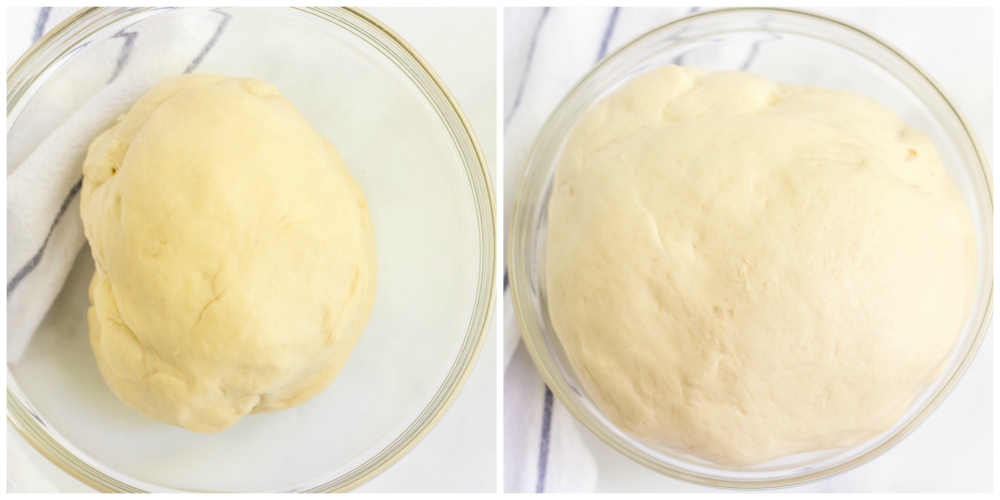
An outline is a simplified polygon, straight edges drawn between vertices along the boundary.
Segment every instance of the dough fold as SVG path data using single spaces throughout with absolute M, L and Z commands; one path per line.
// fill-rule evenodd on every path
M 615 425 L 639 439 L 726 466 L 757 465 L 789 454 L 852 446 L 886 431 L 900 418 L 920 389 L 940 375 L 971 309 L 977 273 L 976 239 L 968 212 L 928 136 L 908 126 L 877 101 L 846 91 L 775 84 L 754 74 L 668 66 L 637 76 L 586 111 L 575 125 L 560 157 L 548 210 L 549 223 L 546 254 L 547 296 L 552 323 L 573 369 L 589 395 Z
M 374 302 L 376 267 L 371 217 L 363 194 L 336 151 L 274 86 L 263 81 L 211 75 L 181 75 L 163 79 L 90 145 L 83 169 L 81 214 L 96 266 L 89 293 L 92 305 L 88 312 L 91 344 L 104 380 L 121 401 L 141 413 L 195 432 L 217 432 L 230 426 L 247 414 L 278 410 L 301 404 L 318 394 L 337 376 L 366 324 Z

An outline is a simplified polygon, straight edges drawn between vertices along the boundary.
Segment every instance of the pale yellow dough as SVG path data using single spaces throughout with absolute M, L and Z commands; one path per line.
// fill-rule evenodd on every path
M 556 332 L 587 392 L 614 423 L 637 438 L 727 466 L 755 465 L 793 453 L 852 446 L 889 429 L 909 406 L 918 389 L 939 376 L 971 308 L 977 271 L 975 237 L 969 215 L 930 139 L 869 98 L 845 91 L 781 85 L 749 73 L 715 73 L 673 66 L 639 75 L 586 111 L 572 131 L 557 167 L 550 205 L 546 265 L 549 311 Z
M 207 75 L 184 75 L 166 78 L 144 95 L 119 122 L 92 142 L 84 164 L 81 215 L 97 268 L 90 287 L 90 338 L 100 371 L 112 391 L 125 403 L 141 413 L 196 432 L 215 432 L 229 427 L 245 415 L 283 409 L 303 403 L 321 392 L 338 374 L 366 324 L 374 302 L 376 269 L 372 224 L 363 193 L 347 171 L 337 152 L 272 85 L 259 80 Z

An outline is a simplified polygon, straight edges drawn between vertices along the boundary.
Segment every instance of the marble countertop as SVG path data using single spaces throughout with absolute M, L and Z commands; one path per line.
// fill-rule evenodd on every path
M 513 199 L 531 141 L 562 96 L 601 57 L 635 37 L 674 18 L 690 13 L 694 8 L 623 8 L 579 9 L 574 12 L 556 8 L 504 8 L 504 183 L 503 188 L 505 220 L 509 220 Z M 966 374 L 945 401 L 917 430 L 888 452 L 859 468 L 827 480 L 779 491 L 784 492 L 983 492 L 992 491 L 993 463 L 993 338 L 991 330 Z M 825 8 L 817 11 L 851 22 L 874 33 L 902 50 L 932 75 L 957 104 L 973 128 L 991 165 L 993 149 L 993 73 L 992 12 L 988 9 L 949 8 L 945 9 Z M 580 426 L 580 432 L 598 462 L 597 492 L 718 492 L 660 475 L 624 457 Z M 505 242 L 510 227 L 504 227 Z
M 494 322 L 475 366 L 462 391 L 440 421 L 417 446 L 390 468 L 356 490 L 366 492 L 495 492 L 497 487 L 497 400 L 496 396 L 497 336 Z M 366 10 L 394 30 L 420 53 L 444 81 L 459 103 L 472 125 L 496 183 L 497 173 L 496 157 L 497 139 L 496 8 L 433 9 L 370 8 Z M 7 68 L 39 37 L 78 9 L 55 7 L 42 14 L 41 8 L 12 8 L 7 10 Z M 53 465 L 29 445 L 8 423 L 7 428 L 8 443 L 22 447 L 30 459 L 61 492 L 90 492 L 94 491 Z

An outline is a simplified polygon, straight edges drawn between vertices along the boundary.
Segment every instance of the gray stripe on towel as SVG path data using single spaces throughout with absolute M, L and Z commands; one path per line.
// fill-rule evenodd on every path
M 138 36 L 138 33 L 133 31 L 126 31 L 123 29 L 110 38 L 126 38 L 116 62 L 116 66 L 112 76 L 108 79 L 108 84 L 114 81 L 120 74 L 130 57 L 135 41 Z
M 536 488 L 536 493 L 544 493 L 547 468 L 547 463 L 551 432 L 551 421 L 553 406 L 553 394 L 550 388 L 546 384 L 545 389 L 543 416 L 540 445 L 538 468 L 538 474 Z
M 36 21 L 35 30 L 32 40 L 32 44 L 36 42 L 42 37 L 45 32 L 45 27 L 51 12 L 52 7 L 42 7 L 40 10 L 39 15 Z
M 232 15 L 226 12 L 215 9 L 212 10 L 223 16 L 214 34 L 202 50 L 184 71 L 184 73 L 191 73 L 201 63 L 203 59 L 209 52 L 221 36 L 232 17 Z
M 41 247 L 27 264 L 20 269 L 7 285 L 7 291 L 8 299 L 17 286 L 39 263 L 53 232 L 61 218 L 67 210 L 72 200 L 81 189 L 83 179 L 82 176 L 73 187 L 65 198 L 55 219 L 51 225 L 47 235 Z
M 606 54 L 608 45 L 616 23 L 619 13 L 620 7 L 614 7 L 601 43 L 597 60 L 600 61 Z

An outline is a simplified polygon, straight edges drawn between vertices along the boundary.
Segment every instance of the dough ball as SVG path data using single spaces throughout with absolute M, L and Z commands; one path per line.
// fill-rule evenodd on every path
M 335 150 L 271 84 L 258 80 L 209 75 L 183 75 L 163 79 L 132 106 L 131 110 L 91 144 L 84 165 L 81 214 L 97 268 L 90 287 L 89 336 L 101 372 L 112 391 L 125 403 L 141 413 L 196 432 L 214 432 L 230 427 L 244 415 L 283 409 L 303 403 L 322 391 L 338 374 L 368 320 L 375 294 L 375 257 L 371 218 L 363 195 Z
M 574 370 L 590 397 L 617 426 L 638 439 L 731 467 L 758 464 L 790 454 L 856 445 L 888 429 L 899 419 L 921 388 L 939 376 L 971 309 L 977 270 L 975 237 L 968 212 L 928 136 L 903 124 L 891 111 L 868 98 L 847 91 L 780 85 L 750 73 L 715 73 L 673 66 L 639 75 L 586 111 L 571 133 L 558 163 L 550 202 L 546 263 L 547 296 L 552 323 Z

